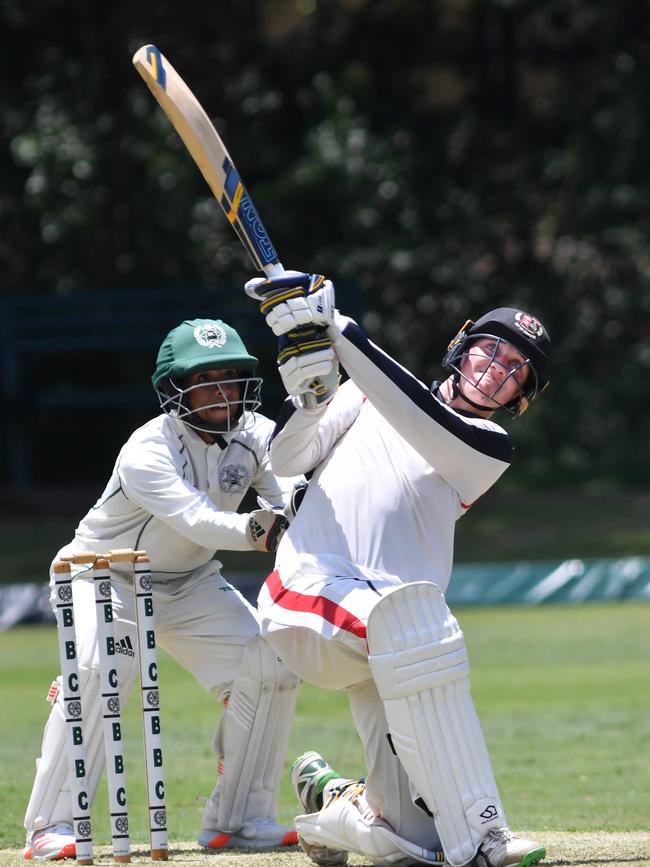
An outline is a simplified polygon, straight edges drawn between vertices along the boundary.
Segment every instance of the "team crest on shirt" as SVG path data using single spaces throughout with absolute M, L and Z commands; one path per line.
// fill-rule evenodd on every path
M 251 478 L 251 472 L 244 464 L 229 464 L 220 468 L 218 478 L 219 487 L 221 491 L 228 494 L 241 493 L 245 493 L 249 486 Z
M 226 343 L 227 337 L 223 328 L 217 324 L 211 323 L 196 326 L 193 333 L 195 339 L 198 344 L 207 348 L 222 347 Z
M 528 313 L 519 310 L 515 315 L 515 325 L 528 337 L 535 340 L 543 335 L 543 327 L 540 321 L 535 317 Z

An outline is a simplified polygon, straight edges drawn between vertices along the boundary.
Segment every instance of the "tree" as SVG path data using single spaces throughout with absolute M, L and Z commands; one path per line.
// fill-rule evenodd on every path
M 622 2 L 505 0 L 318 0 L 193 3 L 190 10 L 169 2 L 144 10 L 118 3 L 91 11 L 80 3 L 7 1 L 1 11 L 7 74 L 0 81 L 3 102 L 0 205 L 0 252 L 5 294 L 66 294 L 110 288 L 137 291 L 150 287 L 213 286 L 217 294 L 236 291 L 250 271 L 235 238 L 195 167 L 129 62 L 134 49 L 151 40 L 167 54 L 214 118 L 253 195 L 286 266 L 319 270 L 360 288 L 364 323 L 371 334 L 424 379 L 439 375 L 440 349 L 467 317 L 502 304 L 520 305 L 543 317 L 555 342 L 551 389 L 515 430 L 525 458 L 511 475 L 512 483 L 648 484 L 650 417 L 643 400 L 650 364 L 647 134 L 649 105 L 648 7 L 640 0 Z

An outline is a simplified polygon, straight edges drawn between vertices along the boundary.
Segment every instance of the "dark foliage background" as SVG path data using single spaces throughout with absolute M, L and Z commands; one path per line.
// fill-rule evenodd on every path
M 3 74 L 0 78 L 0 266 L 3 300 L 44 295 L 69 301 L 89 293 L 129 293 L 133 316 L 147 316 L 146 289 L 174 290 L 184 315 L 222 315 L 226 320 L 250 271 L 235 237 L 190 158 L 130 63 L 135 49 L 154 41 L 193 88 L 229 147 L 286 266 L 323 271 L 340 283 L 339 304 L 346 311 L 346 297 L 372 337 L 424 380 L 438 377 L 442 348 L 464 321 L 492 306 L 521 305 L 544 319 L 555 342 L 551 388 L 526 416 L 510 425 L 521 454 L 506 484 L 638 487 L 650 483 L 650 293 L 648 116 L 650 109 L 650 5 L 639 0 L 266 0 L 98 5 L 66 0 L 4 0 L 0 6 Z M 30 483 L 53 484 L 69 478 L 71 460 L 87 481 L 101 482 L 129 428 L 155 412 L 155 402 L 114 399 L 151 375 L 155 343 L 177 319 L 156 321 L 154 339 L 143 354 L 88 348 L 81 356 L 32 354 L 9 377 L 10 354 L 4 356 L 3 478 L 14 483 L 12 441 L 26 448 Z M 42 406 L 41 396 L 82 381 L 90 388 L 113 390 L 102 408 Z M 267 336 L 253 328 L 249 341 L 265 360 L 269 415 L 280 399 Z M 195 309 L 198 290 L 214 292 L 214 310 Z

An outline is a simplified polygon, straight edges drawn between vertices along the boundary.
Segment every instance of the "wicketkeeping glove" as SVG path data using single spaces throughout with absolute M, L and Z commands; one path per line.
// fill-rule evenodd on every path
M 265 509 L 261 509 L 250 512 L 246 530 L 247 538 L 254 550 L 266 552 L 275 552 L 281 539 L 289 525 L 287 518 L 281 513 Z
M 257 495 L 257 501 L 261 509 L 267 510 L 282 515 L 291 523 L 296 514 L 297 510 L 305 495 L 308 483 L 306 479 L 303 478 L 295 482 L 288 501 L 284 507 L 275 505 L 262 496 Z
M 245 293 L 254 299 L 260 301 L 260 311 L 265 317 L 267 323 L 277 337 L 302 326 L 314 326 L 325 327 L 331 323 L 335 304 L 335 295 L 333 283 L 321 275 L 292 271 L 287 271 L 283 275 L 273 278 L 253 278 L 244 285 Z

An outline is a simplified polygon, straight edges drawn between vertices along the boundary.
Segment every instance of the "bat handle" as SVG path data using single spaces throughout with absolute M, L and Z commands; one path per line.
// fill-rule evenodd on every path
M 264 274 L 269 278 L 273 278 L 281 276 L 285 273 L 285 270 L 281 263 L 277 262 L 275 263 L 271 263 L 263 266 Z
M 324 384 L 320 378 L 316 378 L 310 385 L 311 398 L 310 398 L 309 406 L 316 406 L 318 403 L 317 395 L 319 391 L 324 395 L 328 390 L 328 386 Z M 295 329 L 292 336 L 297 337 L 303 334 L 311 333 L 316 339 L 325 334 L 326 329 L 322 326 L 313 326 L 305 325 Z M 269 278 L 281 277 L 286 272 L 280 262 L 268 264 L 263 266 L 264 273 Z M 282 355 L 283 341 L 287 341 L 287 334 L 279 338 L 279 354 Z M 269 297 L 272 295 L 278 293 L 269 293 Z M 292 280 L 296 281 L 295 276 Z

